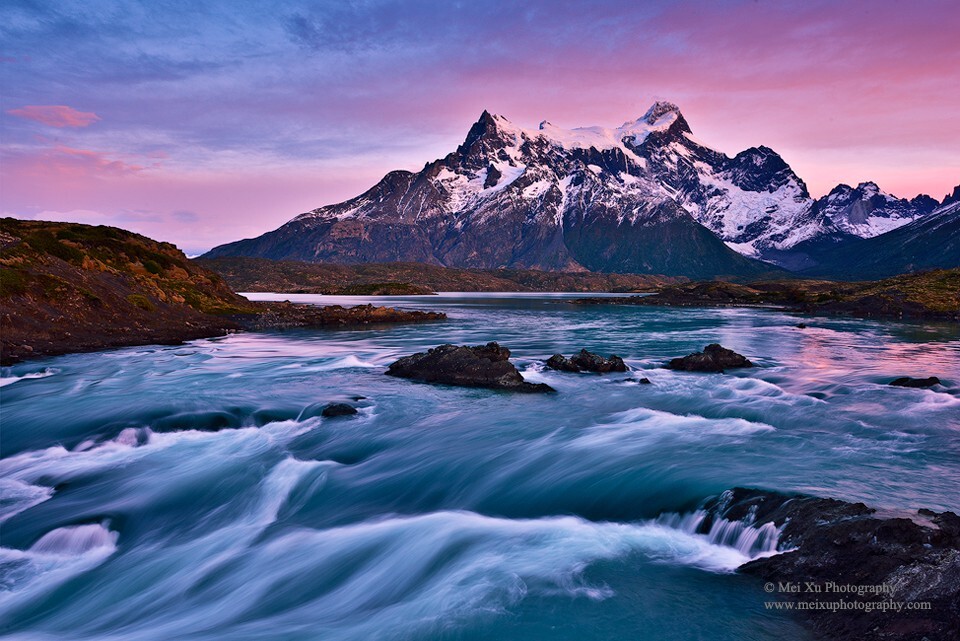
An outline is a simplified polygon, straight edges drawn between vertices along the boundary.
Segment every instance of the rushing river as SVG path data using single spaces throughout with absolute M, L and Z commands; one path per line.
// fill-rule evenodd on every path
M 3 369 L 0 483 L 0 635 L 9 639 L 238 640 L 285 639 L 807 639 L 783 613 L 764 610 L 764 593 L 755 579 L 732 572 L 742 562 L 771 548 L 761 540 L 727 540 L 692 533 L 689 522 L 700 501 L 737 485 L 801 492 L 866 502 L 887 512 L 928 508 L 960 510 L 960 339 L 956 327 L 799 316 L 753 309 L 683 309 L 569 305 L 570 295 L 447 294 L 442 296 L 375 299 L 375 303 L 448 312 L 448 322 L 354 330 L 241 334 L 174 347 L 143 347 L 59 357 Z M 556 395 L 526 395 L 429 385 L 383 376 L 386 365 L 399 357 L 444 343 L 477 344 L 493 340 L 509 347 L 526 379 L 556 387 Z M 758 368 L 707 375 L 662 370 L 664 360 L 700 349 L 714 341 L 748 356 Z M 601 376 L 543 371 L 545 358 L 582 349 L 623 356 L 634 372 Z M 894 388 L 885 383 L 904 376 L 939 376 L 946 385 L 936 391 Z M 336 400 L 358 405 L 358 416 L 324 419 L 318 410 Z M 373 299 L 274 295 L 281 299 L 355 304 Z

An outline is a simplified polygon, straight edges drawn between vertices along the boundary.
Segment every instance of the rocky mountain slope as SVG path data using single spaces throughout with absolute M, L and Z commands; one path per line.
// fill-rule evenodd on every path
M 799 271 L 812 268 L 825 261 L 830 261 L 832 255 L 842 253 L 845 247 L 860 240 L 876 237 L 897 229 L 931 213 L 942 205 L 938 201 L 928 195 L 920 195 L 910 200 L 898 198 L 883 191 L 874 182 L 864 182 L 854 188 L 844 184 L 839 185 L 825 196 L 811 203 L 811 207 L 798 218 L 798 226 L 806 230 L 802 241 L 781 248 L 773 247 L 767 249 L 763 254 L 764 259 L 773 261 L 791 270 Z
M 732 251 L 676 199 L 681 192 L 688 201 L 712 198 L 709 213 L 730 206 L 727 193 L 763 195 L 750 189 L 770 189 L 768 196 L 782 202 L 807 199 L 806 190 L 780 160 L 767 150 L 750 150 L 732 159 L 701 146 L 690 137 L 690 128 L 674 104 L 657 103 L 641 118 L 616 129 L 596 128 L 562 130 L 544 121 L 536 132 L 521 129 L 503 118 L 484 112 L 457 150 L 416 173 L 395 171 L 358 198 L 303 214 L 277 230 L 259 237 L 214 248 L 207 257 L 244 255 L 289 260 L 348 263 L 410 261 L 469 268 L 523 268 L 548 270 L 670 274 L 694 277 L 755 275 L 772 269 Z M 716 179 L 726 185 L 710 187 L 689 181 L 700 161 L 712 163 Z M 762 176 L 747 169 L 758 163 L 766 171 Z
M 730 157 L 699 142 L 676 104 L 658 101 L 640 118 L 616 128 L 590 127 L 565 130 L 545 121 L 535 130 L 524 129 L 499 116 L 484 112 L 456 151 L 416 172 L 393 171 L 359 197 L 302 214 L 271 233 L 214 248 L 207 257 L 247 256 L 315 262 L 356 263 L 409 261 L 465 268 L 527 268 L 544 270 L 655 273 L 693 277 L 752 276 L 768 269 L 729 251 L 798 269 L 812 266 L 844 240 L 875 237 L 928 214 L 941 204 L 927 195 L 909 201 L 886 194 L 875 184 L 841 185 L 819 200 L 812 199 L 804 183 L 775 151 L 761 145 Z
M 851 279 L 866 279 L 883 278 L 904 273 L 937 268 L 960 268 L 960 199 L 952 200 L 948 197 L 945 205 L 931 213 L 889 232 L 872 238 L 846 240 L 832 251 L 822 253 L 816 266 L 804 271 L 804 275 Z
M 167 344 L 223 334 L 245 328 L 340 325 L 439 319 L 442 315 L 367 307 L 347 309 L 339 307 L 323 308 L 252 302 L 234 293 L 220 276 L 190 261 L 175 246 L 112 227 L 22 220 L 0 218 L 0 362 L 5 364 L 32 357 L 121 346 L 157 343 Z

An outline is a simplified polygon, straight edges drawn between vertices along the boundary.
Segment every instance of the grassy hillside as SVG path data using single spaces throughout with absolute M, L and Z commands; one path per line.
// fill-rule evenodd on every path
M 275 261 L 259 258 L 201 258 L 197 263 L 222 275 L 235 291 L 336 294 L 422 294 L 439 291 L 541 291 L 546 292 L 569 291 L 648 291 L 660 285 L 679 282 L 685 279 L 646 275 L 548 272 L 532 270 L 500 270 L 456 269 L 418 263 L 372 263 L 351 265 L 310 263 L 291 261 Z
M 322 308 L 252 302 L 234 293 L 221 276 L 188 259 L 177 247 L 112 227 L 23 220 L 0 218 L 0 361 L 4 364 L 31 357 L 130 345 L 168 343 L 218 335 L 248 327 L 334 326 L 386 322 L 438 320 L 442 315 L 367 307 L 348 309 L 334 306 Z
M 3 360 L 39 353 L 56 353 L 56 345 L 73 346 L 69 351 L 98 348 L 107 343 L 117 345 L 175 341 L 224 333 L 239 326 L 223 316 L 254 311 L 250 302 L 232 292 L 221 277 L 190 262 L 175 246 L 110 227 L 0 219 L 0 296 L 4 309 L 0 322 Z

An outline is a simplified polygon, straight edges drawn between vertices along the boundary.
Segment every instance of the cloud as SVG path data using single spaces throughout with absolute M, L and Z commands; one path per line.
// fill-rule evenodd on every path
M 112 159 L 105 154 L 101 152 L 58 145 L 53 150 L 52 158 L 59 167 L 66 172 L 70 172 L 78 170 L 89 175 L 125 175 L 139 172 L 145 168 L 141 165 L 131 164 L 121 160 Z
M 171 216 L 175 221 L 183 223 L 194 223 L 199 221 L 201 217 L 195 212 L 187 210 L 179 210 L 172 212 Z
M 4 175 L 10 179 L 43 178 L 49 186 L 55 184 L 65 185 L 74 182 L 95 179 L 124 177 L 136 174 L 148 167 L 119 159 L 113 154 L 88 149 L 76 148 L 60 144 L 56 144 L 50 147 L 8 150 L 3 156 Z
M 65 105 L 28 105 L 20 108 L 7 110 L 8 114 L 18 117 L 39 122 L 48 126 L 60 128 L 81 128 L 86 127 L 102 119 L 93 112 L 82 112 Z

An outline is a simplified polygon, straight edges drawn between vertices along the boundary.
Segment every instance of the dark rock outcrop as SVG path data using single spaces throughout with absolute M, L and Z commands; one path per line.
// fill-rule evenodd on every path
M 345 403 L 333 403 L 324 407 L 321 413 L 322 416 L 327 418 L 355 415 L 359 412 L 355 407 Z
M 894 386 L 912 388 L 926 388 L 941 384 L 940 378 L 934 376 L 926 378 L 920 378 L 900 377 L 890 382 L 889 385 Z
M 611 355 L 606 358 L 583 349 L 569 359 L 560 354 L 556 354 L 546 361 L 547 366 L 556 370 L 570 372 L 593 372 L 598 373 L 625 372 L 629 369 L 618 355 Z
M 546 361 L 546 366 L 554 370 L 577 373 L 582 369 L 575 364 L 569 359 L 561 354 L 555 354 Z
M 479 346 L 459 346 L 447 344 L 419 353 L 401 358 L 390 365 L 387 371 L 387 375 L 435 383 L 469 387 L 479 387 L 521 392 L 554 392 L 553 388 L 545 384 L 527 383 L 513 364 L 509 360 L 510 350 L 494 342 Z
M 788 551 L 773 556 L 755 559 L 741 566 L 739 571 L 767 580 L 765 590 L 773 600 L 796 602 L 791 610 L 825 638 L 863 641 L 950 640 L 960 638 L 960 517 L 951 512 L 938 513 L 924 509 L 913 515 L 882 517 L 867 505 L 801 495 L 789 495 L 736 487 L 704 505 L 709 515 L 704 527 L 713 519 L 748 520 L 755 528 L 770 523 L 781 529 L 779 549 Z
M 685 371 L 710 372 L 722 372 L 726 369 L 751 367 L 755 366 L 748 359 L 732 350 L 725 348 L 718 344 L 711 344 L 706 346 L 703 352 L 695 352 L 684 357 L 672 359 L 666 366 L 670 369 Z
M 304 327 L 346 327 L 392 323 L 408 323 L 436 321 L 446 319 L 446 314 L 435 312 L 411 311 L 368 304 L 349 307 L 343 307 L 339 305 L 328 305 L 324 306 L 297 304 L 286 302 L 274 302 L 260 305 L 254 313 L 237 314 L 228 317 L 246 330 L 282 329 Z

